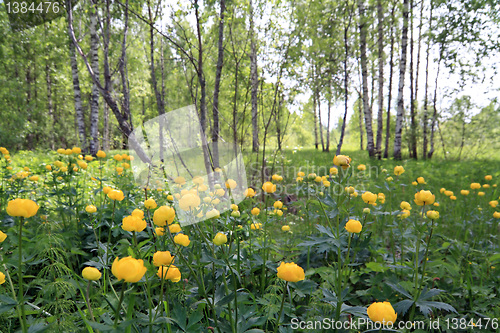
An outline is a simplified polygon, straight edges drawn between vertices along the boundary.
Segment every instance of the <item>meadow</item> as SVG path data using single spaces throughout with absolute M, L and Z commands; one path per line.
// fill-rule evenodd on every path
M 500 250 L 499 161 L 494 159 L 453 161 L 434 159 L 429 161 L 369 159 L 361 151 L 350 151 L 338 156 L 309 150 L 286 150 L 269 157 L 263 183 L 259 167 L 251 167 L 254 155 L 246 155 L 248 187 L 243 201 L 235 205 L 230 194 L 239 186 L 235 180 L 225 178 L 223 169 L 217 170 L 219 183 L 209 187 L 199 176 L 189 179 L 177 177 L 158 188 L 138 187 L 134 181 L 130 156 L 124 151 L 99 152 L 96 156 L 82 156 L 79 148 L 39 152 L 20 151 L 14 154 L 2 147 L 0 159 L 1 190 L 0 195 L 0 332 L 249 332 L 395 332 L 498 332 L 500 313 Z M 179 221 L 179 213 L 201 219 L 199 223 L 186 225 Z

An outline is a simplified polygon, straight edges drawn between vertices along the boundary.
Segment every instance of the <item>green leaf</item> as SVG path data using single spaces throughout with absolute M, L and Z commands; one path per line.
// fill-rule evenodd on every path
M 365 264 L 367 265 L 366 266 L 369 270 L 377 272 L 383 272 L 385 271 L 385 267 L 381 264 L 376 262 L 370 262 Z
M 398 284 L 389 283 L 389 282 L 385 284 L 389 286 L 392 288 L 392 289 L 408 298 L 409 299 L 413 299 L 413 298 L 408 291 L 398 283 Z

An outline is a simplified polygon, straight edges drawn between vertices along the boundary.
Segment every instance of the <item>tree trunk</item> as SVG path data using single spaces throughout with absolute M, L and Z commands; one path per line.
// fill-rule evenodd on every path
M 390 70 L 389 75 L 388 98 L 387 116 L 386 123 L 386 132 L 385 143 L 384 158 L 388 158 L 389 145 L 390 135 L 390 122 L 391 118 L 390 113 L 391 111 L 392 93 L 393 67 L 394 67 L 394 37 L 395 17 L 394 12 L 397 4 L 394 4 L 391 11 L 391 21 L 390 44 L 390 61 L 389 68 Z
M 429 68 L 430 46 L 430 37 L 428 37 L 427 42 L 426 59 L 425 82 L 424 110 L 423 119 L 423 144 L 422 155 L 423 159 L 427 159 L 428 149 L 427 125 L 428 121 L 428 86 Z M 429 21 L 429 31 L 432 31 L 433 7 L 433 4 L 431 0 L 430 14 Z
M 383 102 L 384 100 L 383 95 L 384 73 L 383 69 L 384 67 L 384 45 L 383 41 L 384 37 L 383 24 L 384 24 L 383 13 L 382 0 L 377 0 L 378 31 L 378 62 L 379 66 L 378 83 L 378 117 L 377 121 L 378 123 L 376 145 L 376 153 L 379 159 L 380 159 L 382 155 L 381 151 L 383 135 Z
M 224 24 L 225 0 L 220 0 L 220 16 L 219 23 L 218 46 L 218 57 L 216 69 L 216 73 L 214 86 L 213 101 L 213 115 L 212 138 L 212 162 L 215 167 L 219 167 L 219 163 L 218 142 L 220 129 L 219 128 L 219 97 L 220 85 L 224 56 L 223 42 Z
M 198 0 L 195 0 L 194 3 L 195 12 L 196 24 L 198 47 L 198 66 L 197 73 L 200 86 L 200 118 L 201 128 L 204 135 L 206 132 L 207 124 L 206 115 L 207 111 L 206 102 L 206 83 L 204 75 L 203 64 L 203 48 L 201 31 L 200 24 L 199 5 Z
M 365 124 L 367 136 L 367 149 L 370 157 L 374 157 L 375 154 L 374 147 L 372 125 L 372 115 L 371 110 L 369 106 L 368 85 L 367 61 L 366 38 L 367 38 L 365 16 L 365 7 L 364 0 L 358 0 L 358 5 L 360 20 L 359 26 L 360 34 L 360 53 L 362 72 L 362 88 L 363 92 L 362 94 L 364 115 L 365 117 Z
M 87 138 L 85 129 L 85 125 L 83 113 L 81 94 L 81 90 L 79 80 L 79 76 L 78 65 L 76 55 L 76 51 L 75 46 L 71 37 L 72 29 L 68 23 L 68 33 L 70 37 L 69 46 L 70 62 L 71 66 L 73 87 L 73 92 L 75 111 L 75 116 L 80 146 L 84 152 L 87 148 Z M 69 14 L 69 8 L 68 10 L 68 16 Z
M 316 111 L 317 102 L 316 99 L 316 94 L 317 93 L 313 92 L 313 113 L 314 127 L 315 145 L 315 149 L 318 150 L 318 144 L 319 146 L 318 139 L 318 119 Z
M 51 122 L 49 130 L 50 149 L 54 150 L 55 148 L 54 137 L 54 112 L 52 94 L 52 82 L 50 72 L 51 71 L 50 66 L 48 60 L 46 61 L 45 72 L 46 76 L 47 94 L 47 104 L 48 118 Z
M 86 67 L 94 83 L 96 84 L 104 99 L 112 111 L 119 125 L 121 131 L 129 140 L 130 147 L 135 150 L 141 160 L 146 163 L 152 163 L 151 159 L 146 154 L 135 138 L 131 134 L 133 130 L 132 124 L 129 123 L 126 115 L 122 114 L 118 105 L 112 94 L 112 85 L 111 74 L 109 66 L 109 26 L 110 20 L 109 1 L 106 2 L 107 15 L 106 30 L 104 34 L 103 64 L 104 72 L 104 86 L 101 84 L 99 76 L 96 76 L 85 54 L 78 43 L 75 36 L 72 23 L 72 7 L 71 2 L 68 0 L 66 2 L 66 8 L 68 8 L 68 17 L 69 33 L 76 51 L 78 52 L 83 59 Z
M 165 109 L 163 96 L 159 89 L 156 76 L 155 59 L 154 55 L 155 51 L 154 34 L 154 20 L 153 13 L 149 0 L 148 3 L 148 13 L 150 25 L 149 33 L 150 41 L 150 65 L 151 79 L 156 101 L 159 116 L 161 120 L 159 123 L 159 142 L 164 142 L 163 135 L 164 134 L 163 127 L 163 117 L 160 117 L 165 114 Z M 160 143 L 159 150 L 159 157 L 162 162 L 164 161 L 164 145 Z
M 282 136 L 281 121 L 281 117 L 282 105 L 284 98 L 282 91 L 280 94 L 278 106 L 277 110 L 275 114 L 275 120 L 276 124 L 277 136 L 278 151 L 281 151 L 282 147 Z
M 414 19 L 413 10 L 413 0 L 410 0 L 410 21 L 411 19 L 410 28 L 411 33 L 410 42 L 410 117 L 411 121 L 410 128 L 410 142 L 409 140 L 410 157 L 417 159 L 417 153 L 416 132 L 417 128 L 415 104 L 416 102 L 416 85 L 417 83 L 414 79 L 414 39 L 413 32 L 414 34 L 413 23 L 413 17 Z
M 251 48 L 250 59 L 250 70 L 251 92 L 251 113 L 252 117 L 251 121 L 252 123 L 252 152 L 259 152 L 259 138 L 258 115 L 257 103 L 258 83 L 257 60 L 257 53 L 255 37 L 254 19 L 254 15 L 253 6 L 252 0 L 249 1 L 250 19 Z
M 349 80 L 348 71 L 349 50 L 348 37 L 348 32 L 350 27 L 351 21 L 352 16 L 350 11 L 349 13 L 349 19 L 348 23 L 344 28 L 344 45 L 345 57 L 343 62 L 344 68 L 344 107 L 345 107 L 342 126 L 341 128 L 341 132 L 338 145 L 337 144 L 336 155 L 339 155 L 341 152 L 344 137 L 345 133 L 346 121 L 348 109 L 348 78 Z
M 99 147 L 98 133 L 99 113 L 99 90 L 95 82 L 93 82 L 91 91 L 90 106 L 90 137 L 89 146 L 90 154 L 96 154 Z M 99 39 L 97 32 L 97 6 L 94 2 L 90 12 L 90 58 L 91 66 L 95 75 L 99 78 L 99 59 L 98 55 Z
M 133 124 L 132 119 L 132 115 L 130 109 L 130 97 L 128 75 L 127 60 L 126 51 L 126 47 L 128 32 L 129 8 L 129 2 L 130 1 L 126 0 L 125 6 L 124 17 L 124 26 L 122 43 L 121 48 L 121 57 L 119 63 L 119 70 L 121 79 L 122 89 L 122 94 L 123 96 L 121 106 L 122 113 L 126 115 L 126 118 L 130 120 L 130 124 Z M 123 148 L 126 148 L 126 141 L 124 140 Z
M 441 56 L 440 57 L 438 61 L 438 67 L 435 82 L 435 86 L 433 102 L 433 115 L 431 123 L 430 144 L 430 149 L 427 157 L 430 159 L 433 155 L 434 151 L 434 142 L 435 126 L 437 122 L 437 95 L 438 79 L 440 70 Z M 446 153 L 444 147 L 444 142 L 443 145 L 443 149 L 445 160 L 446 158 Z
M 403 5 L 403 24 L 401 44 L 401 54 L 399 70 L 399 81 L 397 103 L 397 111 L 395 132 L 394 147 L 394 158 L 398 160 L 402 159 L 401 151 L 403 119 L 404 113 L 404 98 L 403 94 L 406 68 L 406 60 L 407 52 L 408 34 L 409 8 L 409 0 L 404 0 Z
M 319 129 L 321 141 L 322 149 L 323 153 L 325 150 L 325 145 L 323 133 L 323 129 L 321 113 L 321 107 L 320 94 L 318 90 L 317 95 L 318 112 L 319 124 Z
M 103 148 L 106 152 L 110 150 L 110 136 L 109 115 L 109 111 L 107 103 L 104 103 L 103 122 Z
M 328 115 L 327 119 L 326 138 L 326 147 L 325 151 L 328 152 L 329 152 L 330 144 L 330 132 L 331 114 L 331 93 L 330 96 L 328 98 Z
M 364 143 L 363 124 L 363 112 L 362 105 L 360 105 L 358 110 L 359 118 L 360 139 L 360 150 L 364 150 Z M 362 104 L 362 100 L 361 93 L 358 92 L 358 97 Z

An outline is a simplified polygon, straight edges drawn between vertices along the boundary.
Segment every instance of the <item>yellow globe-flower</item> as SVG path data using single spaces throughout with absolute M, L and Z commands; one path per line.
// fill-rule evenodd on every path
M 181 245 L 185 247 L 189 246 L 190 243 L 189 236 L 182 234 L 177 234 L 174 238 L 174 242 L 177 244 Z
M 286 225 L 282 226 L 281 230 L 285 232 L 286 232 L 290 231 L 290 227 L 289 225 Z
M 167 206 L 161 206 L 154 212 L 153 216 L 153 220 L 154 224 L 161 227 L 167 225 L 167 223 L 169 224 L 173 223 L 173 222 L 175 218 L 175 212 L 174 208 Z
M 232 189 L 236 188 L 237 184 L 233 179 L 228 179 L 225 183 L 226 188 L 228 189 Z
M 492 208 L 496 208 L 499 203 L 497 200 L 492 200 L 494 201 L 490 201 L 489 204 Z
M 281 262 L 280 266 L 277 269 L 277 274 L 278 278 L 282 279 L 289 282 L 296 282 L 301 281 L 305 279 L 305 274 L 303 268 L 299 266 L 293 262 L 289 263 Z
M 417 183 L 420 184 L 426 184 L 425 179 L 422 177 L 418 177 L 417 179 Z
M 134 209 L 131 214 L 133 216 L 135 216 L 141 219 L 144 219 L 144 212 L 142 210 L 138 209 Z
M 397 315 L 395 311 L 390 302 L 376 302 L 372 304 L 367 308 L 367 313 L 370 319 L 375 322 L 387 325 L 391 325 L 397 320 Z
M 345 228 L 346 230 L 351 233 L 360 233 L 362 229 L 362 225 L 360 221 L 351 219 L 346 223 Z
M 251 214 L 255 216 L 260 214 L 260 209 L 256 207 L 255 207 L 251 210 Z
M 262 186 L 263 191 L 269 194 L 270 193 L 274 193 L 276 190 L 276 185 L 275 185 L 270 182 L 265 182 Z
M 376 194 L 375 194 L 371 192 L 367 191 L 362 194 L 362 199 L 365 203 L 373 205 L 375 205 L 377 198 L 378 198 Z
M 98 151 L 96 154 L 97 157 L 100 158 L 104 158 L 106 157 L 106 153 L 104 151 L 100 150 L 99 150 Z
M 470 188 L 473 189 L 480 189 L 481 187 L 482 186 L 478 183 L 471 183 Z
M 97 208 L 93 205 L 87 205 L 85 209 L 87 213 L 92 214 L 90 213 L 95 213 L 97 210 Z
M 365 171 L 366 169 L 366 165 L 362 164 L 358 165 L 357 169 L 360 171 Z
M 183 195 L 179 201 L 179 206 L 182 210 L 187 211 L 188 211 L 195 208 L 199 206 L 201 202 L 199 196 L 193 193 L 188 193 L 184 195 Z
M 262 226 L 262 223 L 251 223 L 250 227 L 252 231 L 253 230 L 260 230 Z
M 124 195 L 122 191 L 120 190 L 112 190 L 106 195 L 111 199 L 117 201 L 122 201 L 124 199 Z
M 338 175 L 338 168 L 334 167 L 331 167 L 329 171 L 330 175 Z
M 250 188 L 249 188 L 245 190 L 244 193 L 245 197 L 254 197 L 256 193 L 254 189 Z
M 29 199 L 23 199 L 17 198 L 9 201 L 6 209 L 8 215 L 12 216 L 23 217 L 28 218 L 33 216 L 38 212 L 39 206 L 33 201 Z
M 434 220 L 439 218 L 439 213 L 438 211 L 430 210 L 426 212 L 426 214 L 428 218 Z
M 213 209 L 209 211 L 206 214 L 206 218 L 208 219 L 220 217 L 220 213 L 217 209 Z
M 490 175 L 486 175 L 485 178 L 485 180 L 489 181 L 492 180 L 492 176 Z
M 157 205 L 154 199 L 152 198 L 150 198 L 144 201 L 144 205 L 146 209 L 154 209 L 158 206 Z
M 177 233 L 181 232 L 181 227 L 180 225 L 176 223 L 177 224 L 173 224 L 169 225 L 169 229 L 170 233 L 174 234 Z
M 467 196 L 468 195 L 469 195 L 470 192 L 467 190 L 462 190 L 460 191 L 461 195 Z
M 412 208 L 410 204 L 411 203 L 405 202 L 407 201 L 402 201 L 400 205 L 400 208 L 403 209 L 411 210 Z
M 5 283 L 6 279 L 5 281 L 5 274 L 2 272 L 0 272 L 0 284 L 1 284 Z
M 181 279 L 181 273 L 179 269 L 175 266 L 173 265 L 169 265 L 171 266 L 160 266 L 158 269 L 157 276 L 165 280 L 170 280 L 175 283 L 179 282 Z
M 214 244 L 219 246 L 224 244 L 228 241 L 227 237 L 224 233 L 218 232 L 220 233 L 217 233 L 213 240 L 213 242 Z
M 179 176 L 175 178 L 174 181 L 176 184 L 180 185 L 184 185 L 186 182 L 185 178 L 181 176 Z
M 402 219 L 404 219 L 410 216 L 410 210 L 404 209 L 403 209 L 401 213 L 402 214 L 397 215 Z
M 82 271 L 82 277 L 87 280 L 90 280 L 95 281 L 100 279 L 102 274 L 101 273 L 97 268 L 93 267 L 85 267 Z
M 123 156 L 119 154 L 117 154 L 113 156 L 113 159 L 119 162 L 123 160 Z
M 3 231 L 0 231 L 0 243 L 4 242 L 7 237 L 7 233 L 6 235 Z
M 394 174 L 398 176 L 404 173 L 405 171 L 404 167 L 402 166 L 396 166 L 394 169 Z
M 158 251 L 153 254 L 153 265 L 156 266 L 166 266 L 171 265 L 174 261 L 174 256 L 171 255 L 169 251 Z
M 85 158 L 85 160 L 89 162 L 93 161 L 93 156 L 90 155 L 86 155 Z
M 478 196 L 484 196 L 485 194 L 485 192 L 478 192 Z
M 343 155 L 335 155 L 333 159 L 333 164 L 337 166 L 341 167 L 344 169 L 348 168 L 352 159 L 350 157 Z
M 421 191 L 416 193 L 415 196 L 414 202 L 418 205 L 420 206 L 429 205 L 433 204 L 435 200 L 435 195 L 433 195 L 430 191 L 422 190 Z
M 123 218 L 122 223 L 122 229 L 126 231 L 135 232 L 139 232 L 143 231 L 146 227 L 147 225 L 146 221 L 136 216 L 132 215 Z
M 136 259 L 130 256 L 120 259 L 116 257 L 112 265 L 112 272 L 115 277 L 119 280 L 123 280 L 126 282 L 136 283 L 143 277 L 147 270 L 147 268 L 145 267 L 142 259 Z
M 283 203 L 280 201 L 275 201 L 277 202 L 274 202 L 273 206 L 275 207 L 273 208 L 280 209 L 283 207 Z
M 165 233 L 165 229 L 161 227 L 156 227 L 155 230 L 155 234 L 158 236 L 163 236 Z
M 497 211 L 493 213 L 493 217 L 497 219 L 500 219 L 500 212 L 497 212 Z

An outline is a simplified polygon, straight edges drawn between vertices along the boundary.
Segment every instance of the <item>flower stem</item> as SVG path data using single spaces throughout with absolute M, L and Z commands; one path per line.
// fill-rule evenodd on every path
M 118 304 L 115 313 L 114 326 L 116 329 L 119 317 L 119 313 L 120 311 L 121 305 L 123 301 L 124 296 L 125 288 L 126 287 L 125 282 L 123 282 Z
M 24 221 L 24 217 L 20 217 L 20 222 L 18 240 L 19 255 L 18 262 L 18 274 L 19 292 L 18 296 L 21 315 L 20 322 L 23 333 L 27 332 L 26 323 L 26 318 L 24 306 L 24 299 L 23 282 L 22 259 L 22 232 Z
M 85 297 L 85 301 L 86 301 L 90 316 L 93 322 L 94 321 L 95 321 L 91 307 L 89 293 L 90 295 L 90 290 L 91 282 L 89 279 L 87 286 Z
M 283 311 L 285 301 L 288 288 L 288 281 L 287 281 L 284 288 L 282 300 L 280 308 L 279 314 L 275 328 L 274 333 L 278 332 L 279 327 L 281 318 Z

